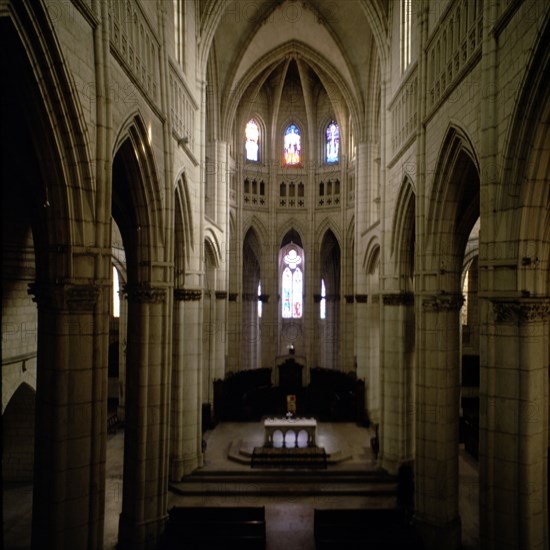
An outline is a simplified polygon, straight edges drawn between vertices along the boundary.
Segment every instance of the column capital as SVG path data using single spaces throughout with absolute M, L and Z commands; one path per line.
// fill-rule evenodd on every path
M 174 299 L 177 301 L 199 301 L 202 297 L 203 292 L 201 289 L 179 288 L 174 288 Z
M 157 286 L 154 286 L 147 282 L 147 283 L 128 284 L 124 285 L 124 291 L 128 298 L 128 302 L 139 303 L 163 303 L 166 299 L 166 288 Z
M 346 294 L 345 296 L 344 294 L 345 302 L 349 304 L 354 302 L 354 295 L 352 294 Z
M 493 312 L 495 321 L 499 323 L 532 322 L 550 320 L 550 300 L 546 297 L 540 298 L 501 299 L 497 298 L 491 299 L 493 306 Z
M 215 295 L 216 299 L 221 300 L 226 300 L 228 295 L 227 291 L 215 291 Z
M 37 303 L 39 307 L 43 306 L 60 310 L 79 311 L 89 311 L 93 310 L 98 301 L 100 294 L 100 284 L 79 284 L 63 283 L 41 282 L 36 282 L 28 284 L 28 294 L 33 296 L 32 300 Z
M 422 297 L 422 305 L 425 310 L 429 310 L 437 312 L 442 311 L 451 311 L 460 310 L 464 302 L 464 296 L 460 293 L 454 293 L 452 294 L 441 294 Z
M 235 302 L 237 301 L 238 293 L 228 293 L 228 300 L 231 302 Z
M 355 297 L 356 302 L 359 303 L 367 303 L 368 299 L 368 295 L 366 294 L 356 294 Z
M 261 294 L 258 298 L 262 303 L 268 303 L 269 301 L 270 295 L 265 294 Z
M 414 304 L 414 293 L 410 292 L 402 292 L 400 293 L 383 294 L 382 297 L 383 304 L 389 306 L 412 305 Z

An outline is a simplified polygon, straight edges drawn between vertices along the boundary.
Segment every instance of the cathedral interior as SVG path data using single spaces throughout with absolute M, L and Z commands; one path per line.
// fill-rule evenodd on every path
M 484 550 L 549 550 L 550 313 L 550 3 L 539 0 L 0 0 L 2 177 L 2 515 L 5 541 L 13 487 L 27 487 L 29 513 L 24 528 L 32 549 L 103 549 L 108 524 L 119 549 L 161 549 L 173 519 L 174 487 L 205 469 L 218 432 L 234 438 L 244 424 L 268 428 L 265 418 L 302 422 L 289 450 L 284 429 L 278 446 L 260 442 L 255 460 L 326 460 L 313 438 L 332 443 L 362 428 L 375 472 L 395 480 L 411 475 L 407 515 L 425 550 L 458 550 L 462 547 L 459 462 L 464 455 L 475 470 L 477 548 Z M 119 509 L 111 511 L 108 466 L 115 444 L 120 460 Z M 309 470 L 283 467 L 269 470 L 282 490 Z M 377 511 L 361 520 L 374 525 Z

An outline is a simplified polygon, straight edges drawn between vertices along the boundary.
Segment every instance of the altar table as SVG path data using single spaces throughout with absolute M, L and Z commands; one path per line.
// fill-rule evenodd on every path
M 295 447 L 298 447 L 298 435 L 301 431 L 305 431 L 307 435 L 307 444 L 310 448 L 316 446 L 316 433 L 317 421 L 313 418 L 266 418 L 264 421 L 265 436 L 264 441 L 264 447 L 273 447 L 273 436 L 276 431 L 280 431 L 283 436 L 283 447 L 286 447 L 285 437 L 288 432 L 293 432 L 295 435 Z

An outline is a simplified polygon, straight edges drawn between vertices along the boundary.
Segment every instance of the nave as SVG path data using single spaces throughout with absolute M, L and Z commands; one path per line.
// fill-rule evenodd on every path
M 374 433 L 371 429 L 348 423 L 320 423 L 318 444 L 324 446 L 329 451 L 345 448 L 352 456 L 340 464 L 332 465 L 322 473 L 332 477 L 330 482 L 311 483 L 301 484 L 296 478 L 296 470 L 268 470 L 268 479 L 249 467 L 229 459 L 228 451 L 232 443 L 241 441 L 260 445 L 263 435 L 261 423 L 245 423 L 225 422 L 204 433 L 206 448 L 204 465 L 195 473 L 202 477 L 203 482 L 171 484 L 168 500 L 168 508 L 175 506 L 266 506 L 267 550 L 314 550 L 313 525 L 313 508 L 393 507 L 396 503 L 394 483 L 386 494 L 380 495 L 375 483 L 368 482 L 368 475 L 376 472 L 376 462 L 369 442 Z M 122 486 L 124 431 L 120 430 L 108 437 L 104 550 L 116 550 L 119 516 L 122 504 Z M 4 492 L 4 508 L 5 512 L 4 541 L 6 550 L 25 550 L 30 547 L 30 529 L 32 502 L 32 486 L 25 483 L 9 486 Z M 460 508 L 462 523 L 462 550 L 475 550 L 479 547 L 478 504 L 478 463 L 467 454 L 462 445 L 459 452 Z M 358 485 L 356 475 L 353 482 L 347 484 L 346 477 L 337 475 L 362 472 L 367 480 Z M 306 479 L 313 472 L 303 469 L 299 474 Z M 203 481 L 209 477 L 215 480 L 209 484 Z

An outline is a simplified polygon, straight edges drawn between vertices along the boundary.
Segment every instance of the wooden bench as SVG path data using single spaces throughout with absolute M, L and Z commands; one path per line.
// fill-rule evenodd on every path
M 420 550 L 422 546 L 414 530 L 409 524 L 406 510 L 399 508 L 390 509 L 314 509 L 314 535 L 317 550 L 408 550 Z
M 169 512 L 169 519 L 167 524 L 162 549 L 180 549 L 207 550 L 235 548 L 246 550 L 264 550 L 266 541 L 265 507 L 173 507 Z

